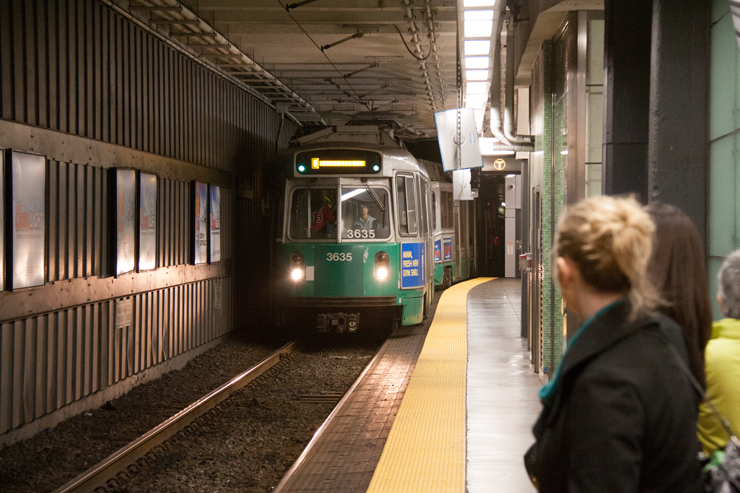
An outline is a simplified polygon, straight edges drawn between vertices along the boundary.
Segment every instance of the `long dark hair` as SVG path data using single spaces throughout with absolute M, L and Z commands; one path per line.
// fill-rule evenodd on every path
M 648 267 L 648 276 L 666 302 L 659 310 L 678 323 L 683 329 L 687 345 L 692 373 L 701 384 L 705 387 L 704 350 L 711 336 L 712 318 L 709 296 L 707 275 L 701 243 L 697 229 L 689 217 L 677 207 L 659 203 L 651 203 L 646 208 L 656 226 L 653 250 Z

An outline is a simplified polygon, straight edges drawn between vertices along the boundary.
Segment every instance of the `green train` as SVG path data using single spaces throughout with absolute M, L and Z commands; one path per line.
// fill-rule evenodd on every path
M 436 287 L 470 277 L 473 271 L 472 248 L 474 238 L 460 242 L 460 226 L 471 221 L 466 211 L 460 216 L 460 203 L 451 200 L 451 186 L 438 164 L 418 161 L 382 128 L 364 127 L 333 127 L 303 138 L 280 157 L 279 166 L 287 172 L 279 202 L 282 214 L 272 255 L 273 291 L 272 309 L 277 323 L 324 332 L 354 332 L 365 326 L 364 321 L 389 321 L 388 327 L 419 324 L 429 312 Z M 471 204 L 464 203 L 462 211 L 474 210 Z M 464 234 L 474 235 L 466 225 Z

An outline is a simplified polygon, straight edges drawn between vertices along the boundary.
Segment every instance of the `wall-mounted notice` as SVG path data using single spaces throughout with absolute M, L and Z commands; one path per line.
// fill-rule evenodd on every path
M 118 170 L 116 173 L 116 270 L 116 275 L 121 275 L 133 271 L 135 267 L 135 244 L 136 194 L 136 170 Z
M 206 263 L 208 259 L 207 255 L 208 231 L 208 216 L 207 212 L 208 206 L 208 185 L 204 183 L 195 182 L 194 187 L 194 226 L 193 263 L 196 264 Z
M 141 172 L 140 177 L 139 200 L 139 252 L 138 267 L 139 271 L 151 270 L 156 268 L 157 220 L 157 176 L 155 175 Z
M 8 167 L 11 175 L 7 182 L 11 185 L 12 214 L 11 219 L 11 232 L 12 280 L 9 275 L 10 288 L 15 289 L 43 285 L 45 281 L 45 237 L 46 157 L 14 151 L 10 151 Z
M 220 223 L 220 187 L 212 185 L 209 187 L 210 203 L 209 212 L 210 216 L 210 262 L 216 262 L 220 261 Z

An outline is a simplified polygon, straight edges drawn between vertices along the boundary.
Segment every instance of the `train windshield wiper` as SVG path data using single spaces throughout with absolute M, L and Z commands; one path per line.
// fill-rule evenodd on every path
M 361 180 L 365 186 L 366 189 L 369 193 L 373 199 L 376 205 L 382 213 L 386 213 L 386 208 L 381 202 L 375 191 L 370 187 L 367 181 L 367 178 L 362 178 Z

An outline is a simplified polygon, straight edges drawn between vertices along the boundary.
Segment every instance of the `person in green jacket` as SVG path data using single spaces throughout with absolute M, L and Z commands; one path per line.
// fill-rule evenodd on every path
M 717 299 L 725 319 L 713 323 L 711 339 L 707 345 L 705 352 L 707 395 L 722 416 L 729 421 L 733 433 L 740 433 L 740 249 L 729 255 L 724 262 L 718 274 L 718 290 Z M 699 437 L 702 443 L 705 454 L 724 448 L 728 440 L 728 436 L 722 425 L 706 404 L 702 404 L 699 414 L 698 425 Z

